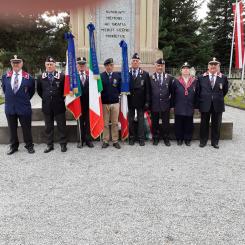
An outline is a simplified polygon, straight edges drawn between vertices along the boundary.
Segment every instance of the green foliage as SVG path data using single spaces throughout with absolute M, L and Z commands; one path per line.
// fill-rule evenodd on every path
M 220 60 L 222 65 L 229 66 L 230 58 L 230 53 L 232 38 L 233 25 L 232 6 L 232 2 L 236 2 L 234 1 L 214 0 L 210 0 L 208 4 L 208 14 L 202 27 L 202 33 L 206 39 L 206 43 L 212 50 L 212 56 L 216 57 Z
M 245 98 L 240 96 L 237 97 L 233 99 L 232 97 L 232 99 L 227 96 L 226 95 L 225 100 L 226 105 L 232 106 L 237 108 L 244 109 L 245 109 Z
M 164 56 L 167 62 L 171 66 L 180 66 L 183 62 L 187 61 L 194 65 L 197 64 L 201 65 L 205 63 L 206 64 L 205 54 L 209 52 L 208 48 L 203 44 L 199 34 L 199 30 L 201 23 L 197 18 L 198 0 L 160 0 L 159 33 L 159 48 L 163 50 Z
M 41 15 L 36 15 L 22 16 L 20 15 L 18 19 L 14 19 L 10 20 L 6 17 L 1 19 L 0 32 L 1 37 L 0 40 L 0 45 L 1 49 L 0 56 L 0 61 L 3 65 L 4 68 L 9 67 L 9 60 L 12 55 L 17 54 L 24 59 L 24 68 L 29 72 L 33 74 L 40 71 L 40 69 L 43 69 L 46 56 L 50 55 L 54 57 L 57 61 L 65 61 L 66 49 L 66 42 L 64 39 L 64 33 L 69 30 L 69 18 L 62 19 L 62 23 L 54 24 L 50 22 Z
M 4 103 L 4 97 L 3 99 L 0 95 L 0 105 Z

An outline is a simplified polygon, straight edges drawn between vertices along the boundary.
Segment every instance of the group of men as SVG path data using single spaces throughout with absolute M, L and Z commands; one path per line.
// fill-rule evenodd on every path
M 170 127 L 170 109 L 174 109 L 176 122 L 185 121 L 187 111 L 192 125 L 194 109 L 201 111 L 200 147 L 206 147 L 209 135 L 209 126 L 210 116 L 212 121 L 211 138 L 211 143 L 214 148 L 219 148 L 220 129 L 224 110 L 224 97 L 228 91 L 228 79 L 219 71 L 221 63 L 214 58 L 208 63 L 208 71 L 197 78 L 190 77 L 190 65 L 186 62 L 181 68 L 183 76 L 177 79 L 165 72 L 165 61 L 161 58 L 155 62 L 155 72 L 151 75 L 142 69 L 139 55 L 135 53 L 132 57 L 129 75 L 128 113 L 129 133 L 129 145 L 134 145 L 137 141 L 141 147 L 145 145 L 144 115 L 145 111 L 150 111 L 152 123 L 153 142 L 156 146 L 162 137 L 166 146 L 171 146 L 169 135 Z M 5 97 L 5 112 L 10 133 L 10 150 L 6 153 L 10 155 L 18 151 L 19 143 L 17 133 L 18 119 L 21 125 L 26 149 L 30 153 L 35 153 L 31 130 L 31 119 L 32 111 L 30 101 L 35 92 L 35 80 L 26 72 L 22 70 L 23 60 L 16 55 L 10 61 L 13 70 L 2 76 L 2 86 Z M 45 132 L 47 139 L 47 145 L 44 154 L 54 150 L 54 120 L 56 121 L 59 134 L 59 141 L 62 153 L 67 151 L 66 118 L 65 114 L 66 110 L 64 99 L 64 74 L 56 71 L 55 60 L 49 56 L 45 62 L 45 72 L 37 78 L 37 93 L 42 99 L 42 108 L 45 124 Z M 102 148 L 109 147 L 110 135 L 115 148 L 120 149 L 118 123 L 120 107 L 119 103 L 121 91 L 121 74 L 114 71 L 113 58 L 108 58 L 104 63 L 105 70 L 101 75 L 103 90 L 101 94 L 103 109 L 104 127 Z M 89 113 L 89 77 L 86 57 L 78 57 L 77 62 L 77 68 L 82 91 L 81 101 L 82 113 L 80 123 L 82 146 L 84 142 L 90 148 L 94 147 L 90 134 Z M 192 126 L 187 138 L 180 138 L 182 123 L 176 123 L 176 137 L 179 145 L 185 140 L 186 145 L 190 145 Z

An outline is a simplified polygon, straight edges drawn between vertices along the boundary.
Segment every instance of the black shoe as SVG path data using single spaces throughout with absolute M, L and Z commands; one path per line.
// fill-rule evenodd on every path
M 153 145 L 156 146 L 158 145 L 159 141 L 158 139 L 154 139 L 153 141 Z
M 66 152 L 67 150 L 67 146 L 65 144 L 61 144 L 61 152 Z
M 10 148 L 7 153 L 7 155 L 11 155 L 18 151 L 18 148 Z
M 191 141 L 189 140 L 185 140 L 185 145 L 187 146 L 191 146 Z
M 102 147 L 102 148 L 106 149 L 105 148 L 109 147 L 109 143 L 103 142 Z
M 164 144 L 169 147 L 170 145 L 171 147 L 171 144 L 169 140 L 164 140 Z
M 31 154 L 35 153 L 35 151 L 33 147 L 28 147 L 27 150 L 29 154 Z
M 54 147 L 52 146 L 47 146 L 47 147 L 44 151 L 44 153 L 48 153 L 52 151 L 53 149 L 54 151 Z
M 86 145 L 90 148 L 93 148 L 94 146 L 92 142 L 90 141 L 86 141 Z
M 215 149 L 219 149 L 219 145 L 217 144 L 211 144 Z
M 199 147 L 204 148 L 205 147 L 207 143 L 205 143 L 201 142 L 199 145 Z
M 121 149 L 121 147 L 118 142 L 114 143 L 113 142 L 113 147 L 118 148 L 116 149 Z
M 145 146 L 145 144 L 144 140 L 139 140 L 139 145 L 141 146 Z
M 136 142 L 132 139 L 129 139 L 129 145 L 134 145 L 135 143 Z
M 183 144 L 183 140 L 177 140 L 177 145 L 181 146 Z

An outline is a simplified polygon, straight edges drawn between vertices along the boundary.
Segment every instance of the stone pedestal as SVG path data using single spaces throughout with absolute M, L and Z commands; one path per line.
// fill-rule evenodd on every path
M 113 57 L 117 65 L 121 65 L 121 50 L 118 43 L 123 39 L 128 43 L 129 51 L 129 57 L 131 57 L 134 52 L 138 52 L 141 58 L 142 66 L 149 67 L 159 58 L 163 56 L 162 52 L 158 48 L 159 14 L 159 0 L 128 0 L 120 1 L 110 0 L 94 8 L 75 9 L 71 13 L 71 20 L 70 22 L 72 31 L 75 36 L 77 55 L 88 57 L 89 45 L 89 40 L 87 26 L 90 22 L 94 22 L 96 29 L 96 38 L 97 52 L 99 63 L 102 64 L 106 58 Z

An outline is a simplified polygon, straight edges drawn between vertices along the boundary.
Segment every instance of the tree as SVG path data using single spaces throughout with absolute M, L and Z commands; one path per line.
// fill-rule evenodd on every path
M 194 65 L 197 64 L 203 64 L 203 57 L 202 50 L 204 50 L 200 48 L 201 41 L 199 33 L 199 28 L 201 24 L 197 17 L 197 10 L 199 6 L 197 0 L 160 0 L 159 33 L 159 48 L 163 50 L 164 57 L 167 61 L 170 66 L 179 66 L 187 61 Z
M 49 55 L 53 56 L 57 61 L 65 61 L 66 51 L 66 42 L 64 39 L 64 33 L 69 30 L 69 18 L 67 17 L 63 18 L 59 23 L 52 23 L 47 19 L 44 18 L 43 15 L 29 15 L 27 16 L 19 15 L 19 18 L 10 20 L 7 18 L 1 18 L 0 35 L 1 35 L 0 42 L 1 51 L 0 54 L 0 60 L 4 67 L 8 67 L 10 57 L 16 54 L 24 58 L 24 68 L 30 73 L 34 74 L 40 71 L 40 69 L 43 69 L 44 65 L 45 58 Z
M 220 60 L 221 64 L 224 66 L 229 66 L 230 58 L 230 53 L 232 38 L 233 27 L 232 4 L 233 1 L 215 0 L 211 0 L 208 4 L 208 14 L 202 27 L 202 33 L 205 38 L 206 44 L 211 46 L 212 54 L 215 57 Z

